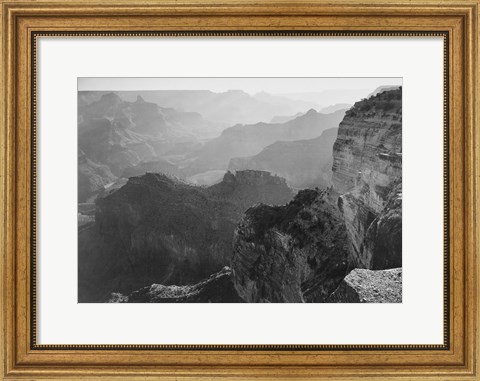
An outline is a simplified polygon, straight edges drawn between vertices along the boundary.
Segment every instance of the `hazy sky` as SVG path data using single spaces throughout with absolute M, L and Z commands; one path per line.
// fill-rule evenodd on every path
M 262 91 L 272 94 L 301 93 L 310 92 L 321 92 L 327 90 L 365 90 L 370 92 L 380 86 L 387 85 L 402 85 L 402 78 L 304 78 L 280 78 L 78 78 L 78 91 L 89 90 L 118 91 L 123 90 L 210 90 L 214 92 L 223 92 L 229 90 L 242 90 L 250 94 L 255 94 Z

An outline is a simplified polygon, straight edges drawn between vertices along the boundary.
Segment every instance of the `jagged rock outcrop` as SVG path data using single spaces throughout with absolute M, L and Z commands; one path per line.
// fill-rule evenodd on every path
M 355 269 L 350 272 L 344 279 L 333 293 L 328 297 L 327 302 L 332 303 L 402 303 L 402 268 L 379 270 Z
M 373 92 L 372 92 L 368 94 L 367 98 L 369 98 L 382 92 L 387 91 L 399 89 L 400 86 L 396 85 L 385 85 L 377 87 Z
M 84 301 L 103 301 L 113 292 L 127 294 L 136 289 L 155 283 L 167 285 L 182 285 L 195 283 L 217 271 L 230 262 L 233 232 L 243 213 L 250 206 L 260 202 L 283 204 L 292 199 L 293 193 L 282 179 L 264 172 L 247 171 L 226 174 L 223 182 L 207 188 L 193 186 L 174 178 L 161 174 L 148 173 L 142 176 L 130 178 L 125 185 L 98 198 L 96 202 L 95 224 L 79 233 L 79 300 Z
M 337 286 L 347 272 L 349 251 L 345 224 L 336 204 L 337 195 L 332 189 L 322 190 L 302 190 L 287 206 L 275 206 L 259 205 L 249 209 L 235 231 L 232 262 L 235 286 L 241 298 L 248 302 L 323 302 Z
M 392 189 L 387 197 L 387 204 L 381 212 L 369 226 L 366 232 L 362 250 L 362 261 L 366 268 L 371 269 L 385 269 L 398 267 L 402 266 L 402 186 L 400 177 L 392 186 Z
M 262 203 L 270 205 L 282 205 L 289 201 L 293 198 L 294 193 L 288 186 L 284 178 L 274 175 L 266 171 L 252 170 L 245 170 L 241 171 L 236 171 L 235 174 L 229 171 L 225 174 L 223 180 L 219 183 L 207 188 L 207 193 L 222 199 L 227 199 L 235 203 L 237 211 L 242 212 L 246 210 L 251 206 L 258 203 Z
M 402 90 L 398 89 L 381 93 L 373 97 L 356 103 L 346 114 L 339 126 L 338 133 L 333 149 L 333 174 L 332 179 L 335 189 L 341 193 L 346 193 L 356 188 L 367 186 L 369 193 L 364 195 L 364 200 L 367 206 L 377 211 L 381 210 L 385 203 L 386 190 L 391 182 L 401 176 L 402 150 Z
M 153 173 L 161 173 L 166 174 L 172 176 L 177 176 L 181 175 L 181 170 L 177 166 L 165 159 L 161 158 L 156 159 L 151 161 L 143 161 L 132 167 L 128 167 L 122 172 L 122 177 L 126 178 L 144 175 L 144 174 L 148 172 Z
M 133 292 L 129 295 L 125 296 L 119 293 L 112 293 L 109 302 L 114 303 L 242 303 L 243 301 L 238 295 L 234 287 L 232 280 L 232 273 L 230 267 L 224 267 L 221 271 L 196 284 L 180 286 L 174 285 L 167 286 L 159 284 L 153 284 Z
M 332 182 L 335 189 L 341 194 L 339 204 L 343 212 L 352 248 L 351 260 L 355 267 L 368 268 L 386 268 L 384 266 L 401 266 L 401 196 L 402 160 L 402 88 L 384 91 L 374 96 L 356 103 L 346 114 L 339 127 L 338 134 L 333 150 Z M 386 243 L 377 242 L 376 250 L 372 249 L 373 242 L 371 240 L 381 229 L 383 238 L 390 241 L 388 254 L 379 247 L 387 248 Z M 367 237 L 367 232 L 375 220 L 375 232 L 373 226 Z M 385 234 L 390 232 L 394 233 L 395 239 Z M 392 197 L 397 201 L 390 203 Z
M 333 150 L 332 182 L 334 187 L 323 191 L 315 190 L 302 190 L 288 206 L 278 207 L 257 206 L 247 211 L 235 234 L 232 266 L 237 292 L 247 302 L 326 302 L 351 268 L 382 269 L 402 266 L 402 211 L 402 180 L 401 111 L 402 89 L 381 92 L 357 103 L 348 111 L 340 124 Z M 376 296 L 367 277 L 359 277 L 355 271 L 347 280 L 352 279 L 361 283 L 364 278 L 366 283 L 359 299 L 370 300 L 367 294 L 372 291 L 371 299 L 383 300 L 386 296 Z M 384 280 L 378 276 L 371 278 L 371 282 Z M 391 300 L 399 301 L 397 297 L 388 296 Z
M 336 139 L 338 128 L 333 128 L 324 131 L 320 136 L 313 139 L 292 141 L 278 141 L 265 148 L 258 154 L 254 156 L 231 158 L 228 169 L 233 170 L 252 169 L 269 171 L 285 178 L 290 185 L 298 189 L 329 186 L 331 178 L 332 156 L 333 145 Z

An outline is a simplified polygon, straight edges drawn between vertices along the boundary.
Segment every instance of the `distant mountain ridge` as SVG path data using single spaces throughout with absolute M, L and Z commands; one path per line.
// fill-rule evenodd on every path
M 260 123 L 252 125 L 236 125 L 223 131 L 219 137 L 207 142 L 198 152 L 193 152 L 190 159 L 191 163 L 186 169 L 187 172 L 196 173 L 220 169 L 227 169 L 231 159 L 235 157 L 246 157 L 259 154 L 264 148 L 278 141 L 289 141 L 311 139 L 320 136 L 322 132 L 328 129 L 338 127 L 345 113 L 341 110 L 330 114 L 322 114 L 312 109 L 307 112 L 307 113 L 287 122 L 278 124 Z
M 134 90 L 130 91 L 115 91 L 119 96 L 128 101 L 133 102 L 139 95 L 148 102 L 154 103 L 166 108 L 172 108 L 177 110 L 200 113 L 207 119 L 226 127 L 239 123 L 248 124 L 264 121 L 270 121 L 275 115 L 284 114 L 294 114 L 300 112 L 304 112 L 310 108 L 316 108 L 320 106 L 315 102 L 290 99 L 280 96 L 263 93 L 252 95 L 240 90 L 231 90 L 223 92 L 215 92 L 207 90 Z M 93 92 L 85 91 L 79 91 L 79 104 L 84 104 L 95 98 Z
M 163 169 L 166 165 L 160 165 L 161 157 L 170 152 L 181 152 L 199 144 L 199 140 L 211 136 L 217 135 L 216 126 L 205 120 L 200 114 L 189 112 L 179 112 L 172 109 L 160 107 L 153 103 L 146 102 L 139 95 L 134 102 L 127 102 L 114 92 L 107 92 L 95 97 L 91 93 L 84 94 L 80 92 L 79 97 L 78 120 L 78 146 L 84 157 L 82 167 L 79 161 L 79 186 L 82 190 L 80 197 L 81 202 L 101 190 L 98 184 L 111 182 L 112 177 L 109 172 L 116 177 L 124 176 L 125 172 L 135 167 L 140 170 L 139 165 L 146 162 L 158 162 L 157 170 Z M 87 169 L 85 163 L 90 163 L 90 167 L 96 166 L 97 170 Z M 178 172 L 170 167 L 170 172 L 177 174 Z M 101 165 L 109 169 L 100 171 Z M 94 183 L 98 185 L 93 186 L 89 185 Z
M 251 169 L 268 171 L 285 178 L 290 185 L 299 189 L 315 187 L 326 187 L 330 185 L 333 145 L 336 139 L 338 128 L 325 129 L 319 137 L 311 139 L 290 141 L 278 141 L 268 146 L 255 156 L 232 158 L 229 163 L 229 169 L 233 171 L 238 170 Z

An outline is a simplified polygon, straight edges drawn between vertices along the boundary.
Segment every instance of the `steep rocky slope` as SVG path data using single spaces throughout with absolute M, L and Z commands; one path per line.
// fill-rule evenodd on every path
M 180 286 L 174 285 L 167 286 L 159 284 L 153 284 L 135 291 L 127 296 L 117 293 L 112 293 L 108 302 L 115 303 L 242 303 L 243 301 L 238 295 L 232 282 L 231 269 L 225 266 L 222 270 L 201 281 L 197 284 Z
M 302 190 L 287 206 L 275 206 L 259 205 L 248 210 L 235 232 L 232 266 L 236 288 L 240 296 L 248 302 L 323 302 L 337 286 L 347 273 L 349 251 L 346 228 L 335 201 L 339 196 L 331 189 L 325 190 Z
M 336 139 L 338 128 L 333 128 L 324 131 L 320 136 L 313 139 L 290 141 L 278 141 L 268 146 L 255 156 L 231 158 L 229 165 L 229 170 L 237 170 L 252 169 L 269 171 L 278 175 L 286 179 L 290 186 L 301 189 L 314 187 L 316 186 L 325 187 L 330 184 L 332 160 L 332 155 L 333 145 Z
M 339 111 L 329 114 L 321 114 L 312 109 L 307 113 L 285 123 L 276 124 L 264 123 L 259 123 L 251 125 L 236 125 L 223 131 L 219 137 L 208 142 L 199 151 L 192 153 L 189 166 L 187 170 L 196 173 L 219 169 L 227 169 L 230 159 L 237 157 L 244 157 L 256 155 L 261 152 L 264 148 L 278 141 L 291 141 L 309 139 L 315 138 L 321 135 L 324 130 L 338 127 L 344 115 L 344 111 Z
M 340 124 L 337 138 L 333 150 L 332 182 L 335 189 L 342 194 L 339 202 L 343 212 L 352 248 L 352 261 L 358 267 L 371 268 L 373 262 L 381 263 L 384 259 L 373 259 L 374 251 L 380 256 L 386 256 L 384 249 L 372 250 L 373 227 L 378 227 L 385 238 L 392 242 L 389 247 L 396 246 L 395 250 L 389 252 L 388 262 L 393 267 L 401 267 L 401 214 L 402 142 L 402 88 L 382 92 L 370 98 L 356 103 L 354 107 L 348 111 Z M 376 221 L 365 242 L 366 233 L 375 219 Z M 376 268 L 382 268 L 379 263 Z
M 301 191 L 289 205 L 281 207 L 257 206 L 248 211 L 235 232 L 232 266 L 236 290 L 245 301 L 256 302 L 325 302 L 342 281 L 347 283 L 357 274 L 364 274 L 359 269 L 355 270 L 350 278 L 343 280 L 348 272 L 355 268 L 380 270 L 401 267 L 402 263 L 402 159 L 401 133 L 402 117 L 401 111 L 402 89 L 384 91 L 357 103 L 348 111 L 340 124 L 333 151 L 332 187 L 322 191 L 316 190 Z M 379 299 L 398 302 L 397 294 L 401 295 L 401 276 L 390 283 L 392 293 Z M 375 302 L 375 296 L 364 294 L 374 292 L 374 288 L 365 286 L 360 300 Z
M 197 187 L 164 175 L 149 173 L 143 176 L 130 178 L 126 185 L 107 194 L 96 201 L 95 225 L 79 232 L 79 301 L 103 301 L 112 292 L 127 294 L 136 289 L 155 283 L 167 285 L 183 285 L 197 282 L 229 264 L 234 228 L 247 208 L 257 203 L 285 204 L 294 196 L 284 180 L 264 172 L 246 171 L 235 174 L 227 173 L 223 181 L 209 188 Z

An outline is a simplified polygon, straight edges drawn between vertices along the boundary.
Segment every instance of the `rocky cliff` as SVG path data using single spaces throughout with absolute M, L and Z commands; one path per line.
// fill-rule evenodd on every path
M 287 206 L 275 206 L 259 205 L 248 210 L 235 232 L 232 265 L 237 292 L 246 302 L 323 302 L 337 286 L 347 272 L 349 251 L 346 228 L 336 203 L 338 196 L 332 189 L 322 190 L 302 190 Z
M 124 186 L 97 199 L 94 226 L 79 232 L 79 300 L 84 301 L 104 301 L 112 291 L 127 294 L 138 288 L 155 283 L 167 285 L 183 285 L 197 282 L 229 264 L 234 230 L 244 211 L 250 206 L 260 202 L 283 205 L 294 196 L 284 180 L 264 172 L 246 171 L 235 174 L 227 173 L 223 181 L 209 188 L 193 186 L 165 175 L 149 173 L 142 176 L 130 178 Z
M 399 88 L 382 92 L 356 103 L 346 114 L 338 129 L 338 135 L 333 148 L 332 187 L 324 190 L 305 190 L 300 192 L 289 205 L 281 207 L 257 206 L 249 210 L 235 232 L 232 266 L 236 290 L 243 299 L 250 302 L 325 302 L 341 284 L 347 284 L 357 274 L 364 274 L 359 270 L 346 279 L 346 274 L 354 268 L 382 270 L 402 266 L 402 159 L 402 116 L 401 112 L 402 90 Z M 401 276 L 391 281 L 392 295 L 383 299 L 397 301 L 398 292 L 401 296 Z M 375 289 L 368 286 L 358 298 L 361 301 L 376 301 L 374 297 L 363 295 Z M 342 296 L 347 302 L 356 298 L 349 296 Z M 337 296 L 346 292 L 339 290 Z
M 402 88 L 385 91 L 357 103 L 346 114 L 339 127 L 338 135 L 333 148 L 332 182 L 335 189 L 342 194 L 339 201 L 345 220 L 352 248 L 352 260 L 356 267 L 372 268 L 373 262 L 378 261 L 376 268 L 386 268 L 380 262 L 385 261 L 392 267 L 401 267 L 401 215 L 402 141 Z M 380 232 L 391 242 L 389 251 L 378 249 L 384 243 L 372 251 L 372 238 Z M 374 258 L 374 252 L 381 257 L 389 256 L 389 260 Z M 367 232 L 375 219 L 375 221 L 366 240 Z

